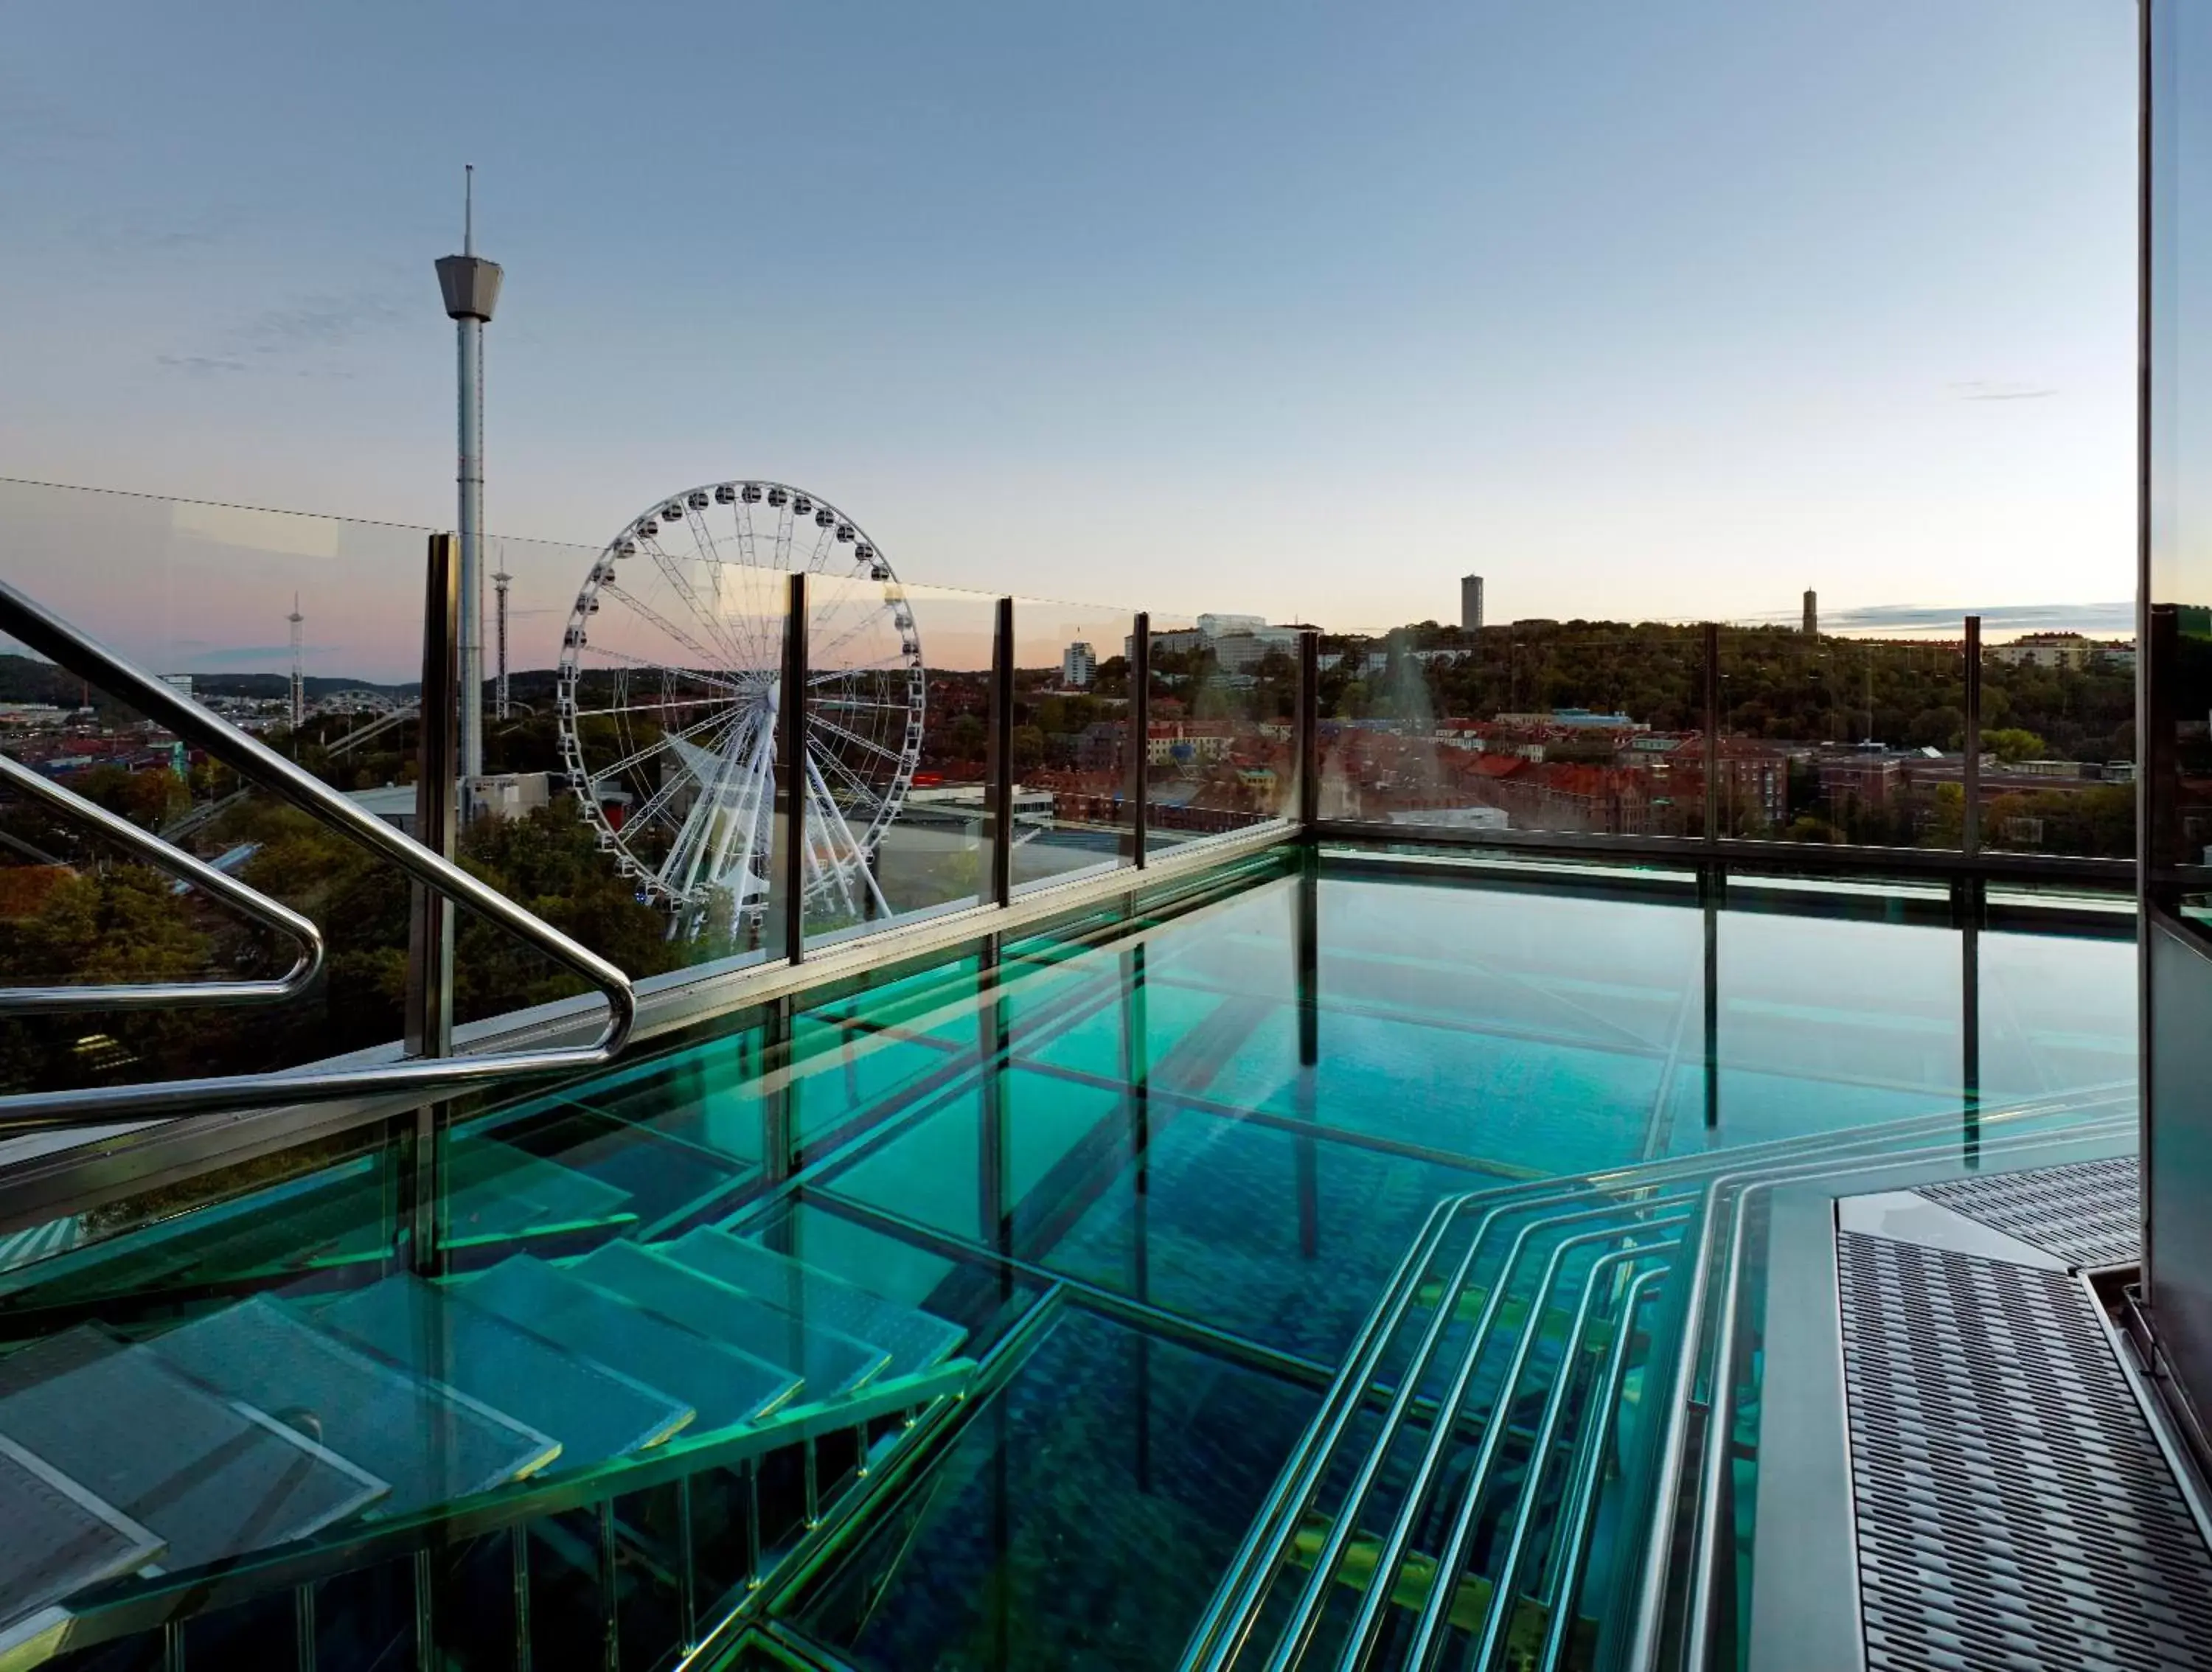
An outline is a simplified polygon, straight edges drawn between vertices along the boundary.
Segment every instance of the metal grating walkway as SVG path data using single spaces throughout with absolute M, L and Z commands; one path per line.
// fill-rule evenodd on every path
M 2212 1669 L 2212 1559 L 2133 1397 L 2087 1294 L 2069 1276 L 1875 1237 L 1840 1231 L 1838 1249 L 1862 1605 L 1869 1672 L 2085 1672 Z
M 2140 1206 L 2137 1163 L 2133 1157 L 2077 1163 L 2020 1172 L 1978 1176 L 1918 1189 L 1917 1194 L 1967 1217 L 2042 1249 L 2078 1268 L 2135 1264 L 2140 1258 Z

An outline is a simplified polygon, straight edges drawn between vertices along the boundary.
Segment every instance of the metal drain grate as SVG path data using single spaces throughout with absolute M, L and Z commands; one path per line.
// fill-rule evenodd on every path
M 2088 1297 L 2066 1275 L 1845 1231 L 1838 1242 L 1862 1607 L 1869 1672 L 2079 1672 L 2089 1668 L 2142 1672 L 2212 1668 L 2212 1560 L 2120 1371 Z
M 2133 1157 L 1974 1177 L 1919 1188 L 1917 1195 L 2031 1243 L 2077 1267 L 2132 1264 L 2140 1259 L 2140 1211 L 2137 1163 Z

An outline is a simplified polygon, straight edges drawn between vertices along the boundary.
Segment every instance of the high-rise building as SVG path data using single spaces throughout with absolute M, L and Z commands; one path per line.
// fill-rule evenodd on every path
M 1803 594 L 1802 612 L 1802 632 L 1808 636 L 1816 635 L 1818 631 L 1817 598 L 1815 590 L 1808 588 Z
M 1461 628 L 1467 632 L 1479 632 L 1484 625 L 1484 581 L 1480 575 L 1468 575 L 1461 579 Z
M 1062 662 L 1062 682 L 1064 686 L 1073 689 L 1085 689 L 1091 684 L 1096 670 L 1096 659 L 1092 646 L 1087 641 L 1078 641 L 1070 643 L 1064 650 Z

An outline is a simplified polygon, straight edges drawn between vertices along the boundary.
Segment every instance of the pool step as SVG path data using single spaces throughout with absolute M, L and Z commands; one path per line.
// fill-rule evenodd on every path
M 345 1541 L 328 1547 L 339 1572 L 381 1523 L 507 1486 L 534 1543 L 565 1539 L 596 1580 L 640 1560 L 659 1573 L 690 1560 L 690 1535 L 651 1550 L 609 1518 L 612 1499 L 580 1522 L 558 1495 L 538 1505 L 526 1489 L 535 1479 L 577 1477 L 666 1447 L 671 1456 L 708 1446 L 702 1466 L 740 1467 L 757 1562 L 760 1494 L 781 1492 L 810 1526 L 820 1511 L 817 1438 L 847 1431 L 839 1456 L 886 1441 L 880 1424 L 963 1384 L 974 1365 L 953 1357 L 963 1331 L 756 1244 L 710 1231 L 652 1249 L 613 1243 L 565 1266 L 517 1253 L 485 1273 L 437 1281 L 400 1272 L 349 1291 L 289 1301 L 264 1292 L 136 1341 L 83 1324 L 0 1357 L 0 1668 L 33 1664 L 76 1627 L 66 1598 L 130 1572 L 198 1588 L 242 1556 L 342 1527 Z M 222 1580 L 227 1601 L 265 1584 L 251 1566 Z M 805 1460 L 770 1480 L 757 1466 L 783 1451 Z
M 14 1635 L 7 1627 L 87 1587 L 147 1565 L 163 1553 L 164 1541 L 28 1450 L 0 1435 L 0 1645 Z
M 696 1331 L 588 1281 L 576 1273 L 520 1254 L 454 1289 L 459 1297 L 599 1363 L 623 1365 L 627 1373 L 684 1401 L 694 1410 L 698 1431 L 709 1432 L 760 1420 L 789 1401 L 801 1387 L 800 1377 L 724 1341 L 702 1338 Z
M 1374 1535 L 1355 1531 L 1346 1546 L 1333 1578 L 1337 1584 L 1364 1595 L 1374 1582 L 1383 1542 Z M 1417 1551 L 1407 1557 L 1399 1570 L 1389 1600 L 1395 1608 L 1416 1614 L 1425 1605 L 1435 1580 L 1437 1564 L 1434 1556 Z M 1447 1614 L 1448 1623 L 1463 1632 L 1478 1630 L 1493 1587 L 1486 1578 L 1468 1576 L 1462 1578 Z M 1310 1572 L 1334 1527 L 1331 1517 L 1310 1512 L 1301 1523 L 1287 1556 L 1290 1566 Z
M 0 1431 L 149 1529 L 164 1542 L 163 1565 L 185 1568 L 285 1542 L 345 1519 L 387 1495 L 388 1482 L 315 1444 L 255 1406 L 212 1395 L 149 1348 L 131 1345 L 90 1325 L 46 1339 L 0 1361 Z
M 231 1201 L 210 1204 L 140 1230 L 51 1255 L 46 1259 L 0 1268 L 0 1292 L 35 1288 L 43 1304 L 98 1305 L 111 1300 L 139 1299 L 155 1290 L 197 1286 L 249 1285 L 290 1275 L 381 1262 L 392 1253 L 390 1171 L 374 1158 L 358 1157 Z M 627 1192 L 567 1167 L 489 1140 L 452 1146 L 447 1160 L 447 1245 L 457 1249 L 623 1229 L 635 1223 Z
M 967 1331 L 924 1311 L 884 1298 L 820 1269 L 720 1230 L 703 1226 L 655 1249 L 708 1278 L 745 1291 L 793 1316 L 823 1326 L 888 1352 L 890 1359 L 883 1374 L 904 1375 L 933 1365 L 953 1355 L 965 1341 Z
M 890 1353 L 718 1280 L 671 1256 L 631 1242 L 609 1242 L 567 1268 L 570 1273 L 711 1339 L 727 1341 L 752 1355 L 798 1373 L 809 1401 L 840 1397 L 856 1391 L 890 1366 Z
M 428 1380 L 441 1382 L 554 1438 L 562 1446 L 557 1466 L 566 1471 L 656 1446 L 696 1420 L 695 1408 L 586 1356 L 572 1352 L 505 1316 L 471 1304 L 459 1294 L 405 1274 L 343 1296 L 317 1314 L 321 1324 Z
M 204 1316 L 151 1341 L 149 1350 L 212 1389 L 250 1402 L 390 1483 L 390 1495 L 377 1506 L 380 1513 L 403 1514 L 526 1478 L 552 1462 L 561 1449 L 553 1438 L 440 1383 L 382 1362 L 313 1325 L 285 1303 L 264 1294 Z

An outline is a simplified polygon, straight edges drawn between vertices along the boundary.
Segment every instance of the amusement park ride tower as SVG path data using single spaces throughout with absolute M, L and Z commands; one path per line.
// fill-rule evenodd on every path
M 503 269 L 473 252 L 472 166 L 466 170 L 464 252 L 439 258 L 435 264 L 447 312 L 457 323 L 459 405 L 459 774 L 465 782 L 483 773 L 483 332 L 492 316 L 500 292 Z

